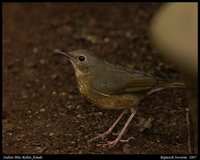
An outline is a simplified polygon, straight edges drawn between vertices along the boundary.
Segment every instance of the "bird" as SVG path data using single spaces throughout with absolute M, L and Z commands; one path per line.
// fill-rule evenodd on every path
M 119 133 L 116 139 L 112 141 L 108 141 L 106 145 L 113 147 L 120 141 L 122 141 L 122 137 L 136 113 L 138 108 L 138 104 L 146 97 L 155 92 L 160 91 L 164 89 L 171 88 L 184 88 L 185 84 L 182 82 L 177 82 L 166 80 L 160 78 L 144 72 L 119 65 L 111 63 L 105 60 L 100 58 L 93 52 L 89 51 L 85 49 L 79 49 L 68 52 L 63 52 L 59 51 L 58 53 L 64 55 L 71 63 L 75 72 L 76 77 L 79 91 L 83 97 L 96 106 L 103 109 L 116 110 L 122 110 L 122 113 L 120 115 L 110 128 L 105 132 L 91 139 L 90 142 L 91 142 L 100 138 L 103 139 L 112 132 L 115 127 L 124 115 L 130 110 L 131 114 L 121 131 Z

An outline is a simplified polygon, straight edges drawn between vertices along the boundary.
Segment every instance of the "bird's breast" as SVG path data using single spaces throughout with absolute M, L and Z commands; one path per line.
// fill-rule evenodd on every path
M 101 108 L 110 109 L 119 109 L 130 108 L 138 104 L 139 103 L 139 99 L 137 95 L 130 94 L 114 95 L 107 95 L 96 91 L 92 88 L 91 87 L 91 82 L 86 79 L 80 79 L 79 77 L 78 81 L 78 85 L 80 93 L 89 101 L 95 105 Z

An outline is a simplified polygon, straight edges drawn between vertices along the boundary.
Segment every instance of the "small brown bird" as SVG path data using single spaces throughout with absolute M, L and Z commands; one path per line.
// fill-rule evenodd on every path
M 130 108 L 131 114 L 123 128 L 116 139 L 114 141 L 108 142 L 108 145 L 114 146 L 120 141 L 122 136 L 136 113 L 139 102 L 146 96 L 154 92 L 159 91 L 166 88 L 182 88 L 186 86 L 180 82 L 168 82 L 146 73 L 132 69 L 113 64 L 110 63 L 99 58 L 93 53 L 86 50 L 80 49 L 68 53 L 58 52 L 65 56 L 69 59 L 73 66 L 77 79 L 79 90 L 82 95 L 92 103 L 99 107 L 107 109 L 111 109 L 115 110 L 118 109 L 123 109 L 123 112 L 121 114 L 111 127 L 104 133 L 90 140 L 91 141 L 98 138 L 104 138 L 111 133 L 114 128 L 123 116 Z

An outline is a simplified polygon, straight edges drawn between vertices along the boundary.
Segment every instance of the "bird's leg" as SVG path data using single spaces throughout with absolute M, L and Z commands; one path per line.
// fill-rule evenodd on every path
M 131 121 L 135 115 L 137 111 L 137 108 L 132 108 L 131 111 L 132 112 L 126 123 L 121 131 L 118 136 L 114 141 L 108 142 L 108 145 L 112 146 L 112 147 L 116 145 L 121 139 L 122 136 L 126 130 L 129 125 Z
M 100 138 L 104 139 L 107 135 L 111 133 L 114 128 L 118 123 L 123 116 L 128 110 L 126 108 L 120 115 L 118 118 L 113 124 L 106 132 L 95 137 L 88 141 L 90 141 L 91 142 L 96 139 Z

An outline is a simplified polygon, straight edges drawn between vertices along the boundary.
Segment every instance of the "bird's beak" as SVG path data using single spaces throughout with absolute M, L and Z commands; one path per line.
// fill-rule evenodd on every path
M 71 58 L 71 56 L 69 52 L 56 52 L 63 55 L 68 58 Z

